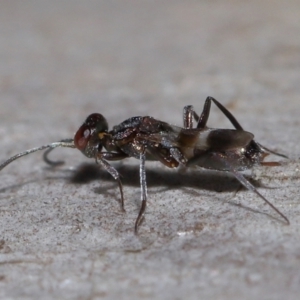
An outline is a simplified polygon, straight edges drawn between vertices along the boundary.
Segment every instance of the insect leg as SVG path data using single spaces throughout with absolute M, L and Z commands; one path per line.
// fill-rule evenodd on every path
M 288 225 L 290 224 L 290 223 L 287 217 L 261 194 L 258 191 L 242 174 L 237 171 L 230 165 L 230 161 L 221 157 L 218 153 L 212 153 L 209 157 L 210 161 L 214 163 L 216 166 L 220 167 L 224 170 L 226 170 L 233 174 L 236 178 L 244 187 L 253 192 L 257 195 L 266 203 L 279 215 L 283 218 Z M 199 160 L 206 161 L 207 156 L 198 155 Z M 196 162 L 194 159 L 193 164 L 198 165 L 203 167 L 203 165 L 201 164 L 197 164 L 197 160 Z
M 58 166 L 64 164 L 64 161 L 60 160 L 62 161 L 53 161 L 48 158 L 49 153 L 54 150 L 54 148 L 50 148 L 46 150 L 43 155 L 43 160 L 48 164 L 52 166 Z M 59 142 L 63 143 L 74 143 L 74 140 L 72 139 L 64 139 Z
M 170 149 L 170 153 L 171 155 L 179 164 L 186 165 L 187 161 L 187 160 L 184 156 L 179 150 L 178 148 L 173 147 L 171 148 Z
M 124 200 L 122 183 L 120 179 L 120 176 L 117 170 L 112 166 L 105 160 L 102 157 L 102 152 L 100 156 L 99 154 L 96 158 L 96 163 L 99 164 L 105 168 L 105 169 L 118 183 L 119 188 L 121 196 L 121 207 L 123 211 L 125 211 L 124 206 Z
M 141 202 L 142 202 L 140 210 L 137 218 L 135 224 L 135 233 L 137 233 L 138 229 L 138 227 L 144 215 L 146 207 L 147 197 L 147 185 L 146 181 L 145 162 L 146 157 L 145 153 L 145 149 L 143 149 L 143 150 L 140 154 L 140 176 L 141 196 Z
M 244 130 L 243 128 L 236 119 L 222 104 L 212 97 L 208 96 L 205 102 L 203 111 L 200 118 L 198 123 L 197 128 L 204 128 L 203 126 L 201 118 L 202 117 L 205 110 L 205 107 L 208 106 L 208 112 L 206 120 L 204 117 L 204 126 L 205 126 L 207 121 L 211 100 L 218 107 L 229 120 L 235 128 L 235 129 L 240 130 Z M 267 148 L 258 143 L 253 140 L 251 143 L 252 143 L 253 147 L 257 147 L 261 150 L 267 153 L 271 153 L 278 156 L 286 158 L 288 158 L 287 156 L 280 153 L 278 153 Z
M 236 171 L 232 169 L 231 172 L 241 184 L 249 190 L 255 193 L 266 203 L 278 214 L 284 219 L 287 225 L 291 224 L 290 223 L 290 222 L 286 216 L 270 202 L 261 194 L 258 191 L 243 175 Z
M 212 103 L 210 102 L 213 101 L 214 103 L 223 113 L 229 120 L 232 124 L 237 130 L 243 130 L 242 126 L 239 123 L 236 119 L 222 104 L 212 97 L 208 96 L 206 100 L 204 106 L 204 110 L 205 108 L 206 103 Z M 202 128 L 203 127 L 196 127 L 198 128 Z M 209 105 L 210 108 L 210 104 Z M 199 122 L 198 125 L 199 126 Z
M 207 97 L 207 98 L 204 105 L 203 110 L 200 116 L 195 112 L 193 106 L 191 105 L 185 106 L 183 112 L 183 119 L 184 127 L 185 129 L 189 129 L 193 128 L 193 119 L 195 119 L 197 123 L 197 128 L 201 129 L 206 127 L 206 124 L 209 116 L 211 105 L 211 101 L 210 97 Z
M 203 110 L 198 120 L 195 118 L 198 123 L 197 126 L 197 128 L 202 129 L 206 127 L 206 124 L 209 117 L 211 105 L 211 101 L 210 100 L 208 96 L 204 104 Z
M 187 105 L 189 106 L 185 106 L 183 110 L 183 125 L 185 129 L 192 129 L 193 127 L 193 116 L 197 122 L 199 117 L 195 112 L 194 109 L 192 105 Z M 195 116 L 196 115 L 196 118 Z
M 128 158 L 128 154 L 127 154 L 123 152 L 101 152 L 101 157 L 107 160 L 112 161 L 121 160 L 127 158 Z

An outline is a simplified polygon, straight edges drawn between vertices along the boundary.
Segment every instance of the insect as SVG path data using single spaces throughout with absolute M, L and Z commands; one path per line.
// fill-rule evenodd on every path
M 55 148 L 60 147 L 76 148 L 89 158 L 93 158 L 97 164 L 101 165 L 118 182 L 121 198 L 120 203 L 124 211 L 124 198 L 121 180 L 118 171 L 108 162 L 133 157 L 140 160 L 140 168 L 141 206 L 135 222 L 135 231 L 136 233 L 145 213 L 147 200 L 147 187 L 145 165 L 146 160 L 156 160 L 168 167 L 175 168 L 180 165 L 187 166 L 197 166 L 207 169 L 228 172 L 234 175 L 237 180 L 245 187 L 256 194 L 289 224 L 288 218 L 259 192 L 240 172 L 251 168 L 256 165 L 275 166 L 281 164 L 277 162 L 264 162 L 265 157 L 272 154 L 286 158 L 288 157 L 268 149 L 255 141 L 252 133 L 245 131 L 232 114 L 220 103 L 212 97 L 207 97 L 202 113 L 198 115 L 194 110 L 193 106 L 185 106 L 183 112 L 183 127 L 174 126 L 147 116 L 139 116 L 130 118 L 109 130 L 107 120 L 100 114 L 96 113 L 90 114 L 76 133 L 73 139 L 67 139 L 45 145 L 22 152 L 8 159 L 0 165 L 0 170 L 15 160 L 21 157 L 37 151 L 47 149 L 44 153 L 44 160 L 51 165 L 61 165 L 62 161 L 53 161 L 48 158 L 49 153 Z M 209 117 L 212 101 L 232 123 L 235 129 L 214 129 L 206 126 Z M 197 124 L 194 128 L 194 120 Z

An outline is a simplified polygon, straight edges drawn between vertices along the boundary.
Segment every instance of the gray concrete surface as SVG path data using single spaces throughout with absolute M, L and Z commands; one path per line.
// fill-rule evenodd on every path
M 269 207 L 247 190 L 239 190 L 239 185 L 231 176 L 200 171 L 169 170 L 156 163 L 147 163 L 149 206 L 138 236 L 133 235 L 133 226 L 139 207 L 138 161 L 132 159 L 115 164 L 123 177 L 127 213 L 121 213 L 118 202 L 119 196 L 117 185 L 104 171 L 95 171 L 92 162 L 73 149 L 59 149 L 50 157 L 67 160 L 64 166 L 52 169 L 45 165 L 40 152 L 21 159 L 0 172 L 0 299 L 300 299 L 300 201 L 299 197 L 300 85 L 300 1 L 123 1 L 119 0 L 105 1 L 13 1 L 2 1 L 0 12 L 0 161 L 25 149 L 72 136 L 90 112 L 102 112 L 112 126 L 133 115 L 149 115 L 177 125 L 182 125 L 182 107 L 192 103 L 200 112 L 206 96 L 212 95 L 229 108 L 246 129 L 254 133 L 257 140 L 271 148 L 290 155 L 292 159 L 277 168 L 256 167 L 252 174 L 260 191 L 290 219 L 291 226 L 284 225 Z M 229 122 L 214 108 L 209 121 L 211 127 L 230 127 Z

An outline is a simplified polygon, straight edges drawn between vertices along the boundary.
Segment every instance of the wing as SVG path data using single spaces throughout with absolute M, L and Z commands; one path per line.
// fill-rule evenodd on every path
M 225 151 L 232 150 L 245 147 L 253 140 L 254 136 L 252 133 L 245 131 L 241 130 L 225 129 L 211 129 L 207 136 L 206 142 L 209 147 L 212 151 Z
M 254 136 L 252 133 L 243 130 L 225 129 L 210 129 L 212 128 L 200 129 L 195 128 L 191 129 L 186 129 L 168 124 L 166 123 L 167 126 L 158 132 L 156 132 L 149 134 L 140 134 L 139 139 L 144 141 L 146 143 L 153 143 L 167 148 L 176 147 L 183 150 L 194 149 L 206 151 L 206 150 L 217 151 L 226 151 L 245 147 L 253 140 Z M 163 122 L 160 123 L 164 126 Z

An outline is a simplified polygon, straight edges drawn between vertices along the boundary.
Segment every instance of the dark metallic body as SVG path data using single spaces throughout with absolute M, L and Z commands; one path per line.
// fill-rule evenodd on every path
M 146 160 L 156 160 L 168 167 L 175 168 L 180 165 L 187 166 L 197 166 L 208 169 L 230 172 L 248 189 L 254 192 L 268 204 L 289 224 L 289 221 L 280 211 L 263 196 L 257 190 L 239 171 L 248 169 L 258 164 L 272 166 L 279 164 L 275 162 L 263 162 L 264 158 L 271 153 L 284 157 L 286 156 L 274 152 L 255 142 L 253 134 L 245 131 L 230 112 L 212 97 L 208 97 L 205 102 L 203 110 L 200 116 L 196 114 L 192 106 L 185 106 L 183 116 L 183 128 L 171 125 L 148 116 L 144 117 L 139 116 L 130 118 L 108 130 L 107 120 L 100 114 L 91 114 L 76 133 L 74 139 L 69 139 L 32 149 L 16 155 L 0 165 L 0 170 L 15 159 L 35 151 L 50 148 L 45 153 L 44 158 L 47 163 L 54 165 L 61 164 L 61 162 L 52 162 L 47 157 L 50 151 L 57 147 L 64 147 L 77 148 L 88 157 L 93 158 L 107 170 L 118 182 L 121 195 L 121 205 L 124 210 L 124 200 L 122 186 L 118 171 L 107 162 L 132 157 L 140 159 L 141 208 L 135 223 L 136 232 L 146 210 L 147 192 L 145 165 Z M 206 126 L 212 101 L 232 123 L 235 129 L 211 129 Z M 195 120 L 197 125 L 193 126 Z

